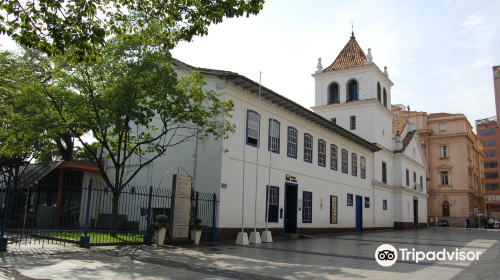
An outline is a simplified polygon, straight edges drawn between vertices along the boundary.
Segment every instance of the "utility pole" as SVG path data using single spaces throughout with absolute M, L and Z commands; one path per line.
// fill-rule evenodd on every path
M 437 223 L 436 208 L 436 204 L 435 202 L 436 194 L 433 194 L 434 207 L 435 221 L 435 232 L 437 232 Z

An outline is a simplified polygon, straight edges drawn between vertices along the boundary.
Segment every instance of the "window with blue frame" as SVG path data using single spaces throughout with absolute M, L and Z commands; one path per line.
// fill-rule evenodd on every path
M 364 157 L 362 157 L 360 158 L 361 172 L 361 177 L 362 179 L 366 179 L 366 161 Z
M 384 199 L 383 202 L 383 210 L 387 210 L 387 200 Z
M 339 87 L 337 83 L 333 83 L 330 87 L 330 100 L 329 104 L 338 103 L 339 103 Z
M 270 119 L 269 122 L 269 137 L 268 150 L 279 154 L 280 150 L 280 122 L 275 119 Z
M 246 144 L 252 146 L 256 147 L 259 145 L 260 125 L 260 118 L 257 112 L 250 110 L 248 110 L 247 115 L 247 139 Z
M 330 215 L 330 223 L 333 224 L 337 224 L 338 208 L 338 200 L 337 196 L 330 195 L 330 204 L 331 208 Z
M 318 165 L 321 166 L 325 167 L 326 165 L 326 142 L 323 140 L 319 139 L 318 142 Z
M 266 195 L 269 206 L 268 209 L 269 209 L 268 216 L 268 222 L 275 223 L 279 222 L 278 221 L 279 209 L 279 188 L 274 186 L 268 187 L 270 186 L 266 186 L 268 191 Z
M 347 150 L 343 149 L 342 150 L 342 172 L 344 173 L 348 173 L 348 154 Z
M 352 173 L 353 176 L 357 176 L 357 155 L 354 153 L 352 153 L 351 156 Z
M 347 101 L 351 101 L 358 100 L 358 85 L 357 81 L 353 80 L 349 82 L 348 87 L 348 96 L 349 100 Z
M 353 206 L 353 194 L 349 194 L 348 192 L 347 197 L 347 206 Z
M 303 209 L 302 222 L 305 223 L 311 223 L 312 221 L 312 192 L 308 192 L 304 191 L 303 194 Z
M 313 137 L 309 134 L 305 133 L 307 134 L 304 134 L 304 161 L 312 163 L 312 158 L 313 142 Z
M 288 140 L 287 153 L 288 157 L 297 158 L 297 150 L 298 134 L 297 129 L 294 128 L 289 126 L 288 129 Z
M 365 208 L 370 208 L 370 198 L 369 197 L 365 197 Z
M 338 150 L 337 146 L 332 144 L 331 147 L 331 169 L 336 170 L 337 170 L 338 156 Z

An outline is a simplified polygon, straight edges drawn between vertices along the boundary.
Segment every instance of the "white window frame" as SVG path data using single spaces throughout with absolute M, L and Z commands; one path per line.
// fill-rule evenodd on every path
M 486 197 L 486 201 L 500 201 L 500 195 L 496 194 L 487 194 Z
M 257 140 L 257 147 L 259 144 L 259 128 L 260 130 L 259 124 L 260 122 L 258 114 L 255 113 L 250 111 L 248 114 L 247 126 L 248 126 L 247 138 L 248 138 L 252 138 Z M 247 139 L 247 143 L 248 143 L 248 139 Z
M 303 221 L 301 222 L 312 222 L 312 193 L 310 192 L 304 192 L 303 195 L 303 214 Z
M 448 158 L 449 156 L 448 150 L 448 146 L 440 146 L 440 158 Z
M 446 130 L 446 123 L 440 123 L 439 126 L 439 131 L 441 132 L 445 132 Z
M 360 158 L 361 170 L 361 178 L 365 179 L 366 177 L 366 159 L 363 157 Z
M 450 185 L 450 178 L 449 174 L 450 175 L 449 171 L 441 171 L 440 174 L 440 182 L 442 186 L 446 186 Z
M 288 131 L 288 156 L 290 156 L 296 158 L 297 156 L 297 137 L 298 131 L 293 128 L 289 128 Z
M 312 162 L 312 140 L 313 142 L 312 136 L 306 135 L 304 137 L 304 160 L 308 162 Z
M 280 123 L 275 120 L 271 120 L 270 123 L 270 147 L 272 152 L 279 152 L 280 131 Z
M 326 142 L 322 140 L 319 140 L 318 143 L 318 164 L 321 166 L 326 166 Z
M 344 173 L 348 173 L 348 151 L 344 149 L 342 149 L 342 172 Z
M 338 147 L 335 145 L 331 145 L 331 169 L 337 170 L 338 166 Z
M 351 171 L 353 176 L 357 176 L 357 155 L 355 153 L 351 153 L 351 165 L 352 171 Z

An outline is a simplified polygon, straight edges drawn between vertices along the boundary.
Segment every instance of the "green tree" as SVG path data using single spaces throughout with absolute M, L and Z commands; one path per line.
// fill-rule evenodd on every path
M 48 103 L 48 99 L 43 95 L 40 87 L 33 69 L 27 66 L 23 62 L 24 60 L 18 56 L 9 52 L 3 51 L 0 54 L 0 123 L 1 127 L 0 134 L 0 167 L 4 181 L 7 177 L 6 170 L 13 170 L 13 177 L 17 182 L 23 174 L 25 166 L 35 159 L 46 156 L 47 152 L 54 148 L 54 142 L 49 138 L 48 129 L 54 129 L 57 116 Z
M 65 53 L 68 49 L 73 48 L 77 50 L 70 56 L 78 61 L 88 58 L 93 58 L 105 43 L 105 37 L 113 35 L 130 35 L 141 39 L 148 43 L 160 44 L 165 47 L 172 48 L 181 40 L 190 41 L 193 36 L 203 36 L 208 34 L 208 25 L 222 22 L 225 17 L 230 18 L 258 14 L 263 7 L 264 0 L 114 0 L 89 0 L 81 1 L 77 0 L 59 1 L 18 1 L 2 0 L 0 6 L 3 11 L 0 15 L 0 34 L 6 34 L 23 46 L 38 50 L 49 55 Z M 136 33 L 140 30 L 148 32 Z
M 45 74 L 46 80 L 41 86 L 45 95 L 49 98 L 60 120 L 85 149 L 87 154 L 96 162 L 106 185 L 113 193 L 112 204 L 112 232 L 116 231 L 119 199 L 123 188 L 146 166 L 164 154 L 168 149 L 197 137 L 204 137 L 210 135 L 216 138 L 227 137 L 229 133 L 234 132 L 234 126 L 228 120 L 234 105 L 231 100 L 221 100 L 216 92 L 201 89 L 205 82 L 201 73 L 193 72 L 188 76 L 178 77 L 172 66 L 170 53 L 166 47 L 148 45 L 137 39 L 126 37 L 126 39 L 115 38 L 108 41 L 100 52 L 102 57 L 96 62 L 85 62 L 72 65 L 67 63 L 64 59 L 57 57 L 51 58 L 53 64 Z M 112 178 L 106 173 L 102 159 L 108 159 L 117 171 Z M 97 141 L 93 144 L 88 143 L 83 136 L 87 132 Z M 128 171 L 127 166 L 131 160 L 136 167 Z

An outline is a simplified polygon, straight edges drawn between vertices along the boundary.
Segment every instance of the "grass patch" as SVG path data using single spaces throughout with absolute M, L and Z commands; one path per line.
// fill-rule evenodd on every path
M 90 243 L 118 243 L 139 242 L 143 242 L 144 233 L 123 233 L 117 232 L 115 236 L 111 236 L 109 232 L 89 232 L 87 236 L 90 236 Z M 80 237 L 84 235 L 83 232 L 39 232 L 38 234 L 42 236 L 72 240 L 79 242 L 80 241 Z

